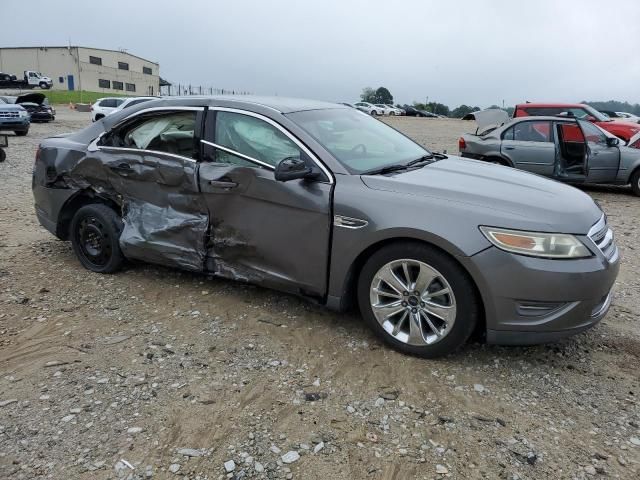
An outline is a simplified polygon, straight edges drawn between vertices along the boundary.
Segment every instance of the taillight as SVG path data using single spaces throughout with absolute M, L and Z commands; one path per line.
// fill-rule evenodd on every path
M 461 151 L 465 149 L 466 149 L 466 143 L 463 137 L 460 137 L 458 141 L 459 150 Z

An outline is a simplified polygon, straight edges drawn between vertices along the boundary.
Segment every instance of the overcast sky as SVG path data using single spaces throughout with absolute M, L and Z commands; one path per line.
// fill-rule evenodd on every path
M 438 101 L 454 107 L 462 103 L 484 107 L 493 103 L 510 105 L 527 100 L 581 101 L 618 99 L 640 104 L 640 0 L 562 0 L 225 0 L 183 0 L 171 2 L 140 0 L 111 0 L 104 2 L 81 0 L 44 1 L 31 0 L 22 7 L 38 12 L 35 22 L 3 21 L 0 30 L 0 46 L 80 45 L 111 49 L 127 48 L 129 52 L 160 63 L 161 75 L 169 81 L 271 94 L 339 101 L 357 101 L 363 87 L 386 86 L 400 103 Z

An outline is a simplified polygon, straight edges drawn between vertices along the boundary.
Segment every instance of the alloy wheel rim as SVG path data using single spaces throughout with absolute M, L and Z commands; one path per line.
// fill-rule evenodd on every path
M 373 278 L 370 289 L 370 303 L 375 318 L 385 331 L 396 340 L 409 345 L 420 346 L 435 344 L 447 336 L 455 323 L 457 308 L 453 290 L 444 276 L 434 268 L 426 263 L 411 259 L 399 259 L 388 263 L 380 268 Z

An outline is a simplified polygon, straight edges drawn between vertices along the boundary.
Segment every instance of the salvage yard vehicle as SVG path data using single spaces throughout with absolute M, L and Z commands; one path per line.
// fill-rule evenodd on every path
M 18 96 L 17 96 L 13 103 L 23 106 L 29 113 L 32 123 L 39 122 L 49 122 L 55 120 L 55 109 L 50 105 L 46 96 L 41 93 L 30 93 Z
M 3 99 L 0 99 L 0 131 L 5 130 L 11 130 L 18 136 L 26 136 L 28 133 L 31 121 L 29 113 L 25 108 L 19 105 L 8 103 Z
M 508 118 L 506 112 L 499 110 L 487 110 L 480 112 L 474 112 L 479 127 L 476 134 L 465 134 L 459 140 L 459 149 L 462 157 L 488 161 L 524 170 L 573 184 L 606 184 L 631 185 L 633 192 L 640 196 L 640 149 L 625 147 L 623 141 L 592 123 L 572 117 L 557 116 L 553 117 L 522 117 L 504 123 Z M 502 125 L 493 129 L 494 125 Z
M 585 104 L 542 103 L 526 103 L 516 105 L 513 115 L 514 118 L 530 116 L 551 116 L 562 115 L 574 117 L 591 122 L 612 134 L 628 142 L 631 137 L 640 131 L 640 125 L 635 122 L 629 121 L 614 120 L 590 106 Z
M 51 78 L 45 76 L 38 72 L 27 70 L 23 72 L 23 79 L 18 80 L 17 76 L 0 72 L 0 88 L 33 89 L 31 88 L 39 87 L 42 89 L 50 89 L 53 85 Z
M 122 97 L 109 97 L 105 98 L 101 98 L 97 100 L 92 104 L 90 108 L 91 112 L 91 118 L 93 122 L 97 121 L 116 110 L 116 108 L 122 104 L 126 99 Z
M 618 251 L 604 213 L 589 196 L 573 187 L 513 169 L 432 153 L 389 126 L 351 108 L 333 103 L 277 97 L 222 97 L 168 98 L 147 102 L 113 114 L 76 133 L 44 139 L 37 151 L 32 183 L 37 217 L 45 228 L 62 240 L 69 240 L 81 264 L 93 272 L 113 273 L 129 258 L 240 280 L 299 295 L 340 311 L 356 303 L 365 321 L 382 340 L 402 352 L 428 357 L 447 355 L 466 342 L 473 332 L 484 332 L 489 343 L 528 344 L 550 341 L 588 329 L 598 323 L 608 311 L 619 266 Z
M 359 110 L 369 114 L 373 116 L 380 115 L 384 115 L 384 109 L 382 108 L 367 102 L 358 102 L 353 104 L 355 108 Z

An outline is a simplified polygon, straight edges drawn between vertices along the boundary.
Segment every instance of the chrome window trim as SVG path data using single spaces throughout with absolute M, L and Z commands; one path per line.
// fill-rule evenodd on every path
M 275 170 L 275 167 L 267 163 L 236 151 L 227 147 L 222 146 L 213 142 L 201 139 L 201 143 L 208 145 L 226 152 L 230 154 L 244 159 L 248 161 L 256 164 L 261 167 L 264 167 L 270 170 Z M 223 165 L 228 165 L 222 162 L 211 162 Z
M 183 160 L 186 160 L 190 162 L 197 163 L 197 160 L 187 157 L 171 153 L 160 151 L 122 147 L 100 146 L 96 148 L 100 150 L 112 150 L 129 152 L 143 154 L 160 155 L 167 156 Z
M 131 148 L 123 147 L 103 146 L 98 145 L 98 143 L 103 136 L 108 133 L 117 128 L 124 123 L 141 115 L 147 112 L 160 111 L 165 111 L 169 112 L 176 111 L 204 111 L 204 107 L 183 107 L 179 106 L 173 107 L 168 107 L 153 107 L 142 110 L 125 118 L 120 122 L 112 126 L 110 130 L 102 133 L 88 145 L 87 150 L 91 152 L 101 150 L 111 150 L 150 154 L 159 154 L 192 162 L 197 164 L 197 160 L 192 158 L 166 152 L 152 150 Z
M 234 108 L 211 106 L 208 111 L 217 111 L 233 113 L 250 116 L 264 121 L 279 130 L 306 154 L 320 169 L 328 179 L 329 184 L 334 184 L 334 178 L 330 171 L 317 157 L 317 156 L 290 132 L 280 124 L 268 117 L 254 112 Z M 228 153 L 234 154 L 253 162 L 268 165 L 272 169 L 276 168 L 264 162 L 258 161 L 250 157 L 245 156 L 228 148 Z M 215 147 L 220 148 L 220 146 L 208 141 L 202 140 L 204 142 Z

